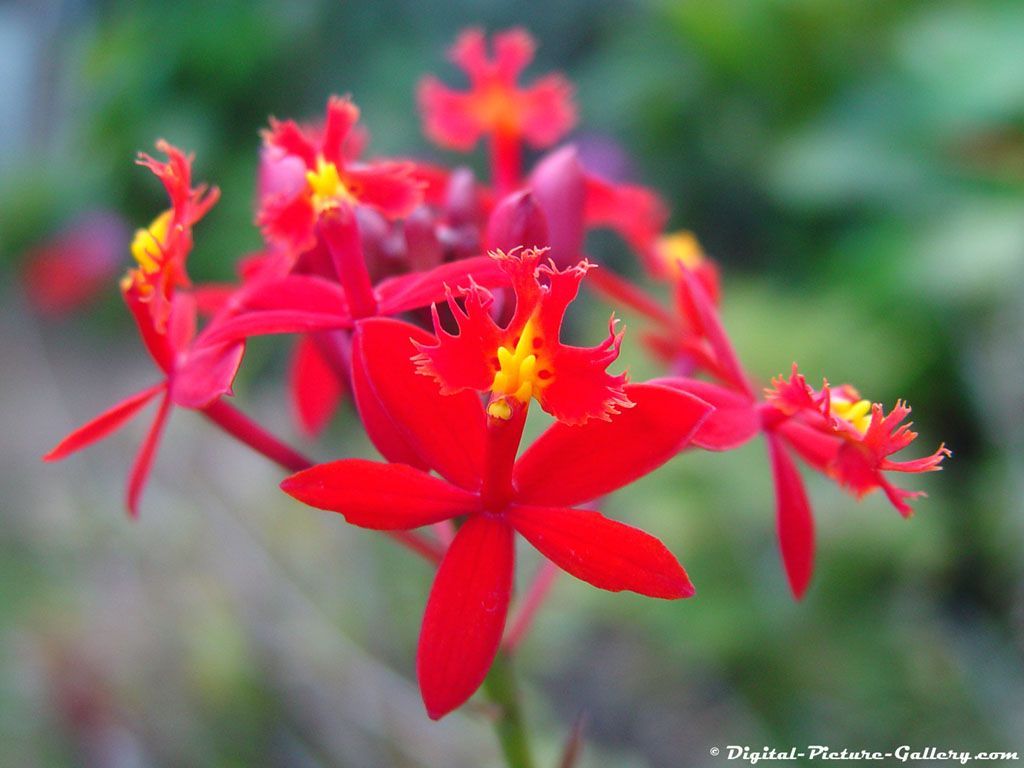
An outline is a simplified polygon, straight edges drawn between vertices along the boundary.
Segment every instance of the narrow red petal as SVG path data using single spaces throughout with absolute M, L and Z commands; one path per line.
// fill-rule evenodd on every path
M 693 437 L 693 445 L 706 450 L 718 451 L 731 450 L 749 441 L 761 431 L 761 419 L 757 404 L 745 395 L 707 381 L 687 378 L 667 378 L 654 381 L 691 394 L 712 405 L 715 409 Z
M 599 588 L 615 592 L 626 590 L 657 598 L 674 599 L 689 597 L 694 594 L 694 589 L 684 569 L 660 540 L 641 530 L 607 518 L 596 511 L 553 507 L 514 506 L 507 513 L 508 522 L 546 557 L 570 574 Z
M 784 438 L 803 460 L 822 473 L 829 474 L 836 460 L 843 441 L 839 436 L 825 433 L 818 429 L 795 420 L 787 420 L 772 428 L 774 432 Z
M 777 530 L 783 562 L 792 593 L 798 600 L 802 597 L 810 581 L 813 572 L 815 544 L 813 516 L 802 479 L 789 453 L 778 438 L 770 434 L 767 438 L 775 487 L 777 515 Z
M 312 312 L 330 314 L 349 314 L 345 292 L 337 282 L 313 275 L 294 274 L 276 278 L 260 280 L 242 290 L 239 295 L 242 302 L 242 308 L 248 310 L 301 310 Z
M 238 341 L 254 336 L 280 334 L 307 333 L 328 330 L 339 330 L 351 327 L 352 321 L 347 312 L 331 313 L 312 312 L 301 310 L 269 310 L 265 311 L 248 312 L 211 324 L 202 335 L 204 342 L 211 344 Z
M 511 594 L 514 565 L 513 532 L 504 520 L 476 514 L 460 528 L 439 569 L 428 600 L 420 636 L 417 660 L 417 672 L 422 695 L 429 716 L 436 720 L 463 704 L 481 685 L 497 652 L 503 632 Z
M 712 410 L 710 405 L 691 395 L 655 384 L 635 384 L 625 386 L 625 393 L 635 405 L 605 421 L 593 419 L 580 426 L 571 426 L 556 422 L 535 441 L 516 463 L 513 479 L 517 491 L 516 500 L 521 503 L 535 505 L 571 506 L 591 500 L 622 487 L 659 467 L 683 449 Z
M 708 341 L 714 351 L 717 363 L 727 372 L 733 384 L 753 398 L 753 390 L 736 354 L 733 346 L 722 324 L 717 310 L 713 304 L 704 286 L 698 278 L 688 270 L 683 270 L 680 275 L 679 284 L 681 300 L 692 311 L 693 319 L 701 333 Z
M 57 461 L 107 436 L 120 427 L 166 387 L 165 383 L 161 382 L 145 390 L 126 398 L 69 434 L 43 457 L 43 461 Z
M 195 409 L 203 407 L 222 395 L 230 393 L 233 381 L 243 358 L 245 347 L 244 342 L 212 344 L 197 343 L 187 354 L 174 373 L 170 390 L 172 401 L 178 406 Z
M 625 305 L 641 313 L 651 320 L 667 326 L 673 326 L 675 321 L 671 314 L 651 296 L 638 286 L 607 268 L 595 269 L 588 276 L 587 285 L 615 305 Z
M 321 353 L 315 340 L 308 336 L 303 336 L 298 341 L 293 352 L 288 378 L 289 396 L 296 419 L 303 432 L 312 437 L 319 435 L 330 421 L 344 395 L 345 387 L 338 374 Z
M 444 264 L 424 272 L 416 272 L 383 280 L 376 286 L 380 315 L 394 315 L 445 300 L 448 288 L 468 285 L 470 277 L 478 285 L 489 288 L 507 285 L 510 279 L 498 261 L 488 256 L 480 256 Z
M 314 466 L 289 477 L 281 483 L 282 490 L 307 505 L 342 514 L 350 524 L 376 530 L 406 530 L 442 521 L 476 509 L 480 505 L 476 495 L 420 470 L 401 464 L 388 464 L 360 459 L 346 459 Z
M 413 343 L 426 344 L 434 341 L 430 334 L 408 323 L 384 318 L 372 318 L 359 323 L 354 337 L 353 358 L 357 357 L 382 409 L 391 419 L 406 442 L 427 465 L 455 484 L 472 489 L 479 487 L 484 449 L 486 417 L 479 395 L 469 391 L 444 396 L 432 378 L 417 373 L 412 357 L 416 350 Z
M 139 506 L 142 494 L 148 479 L 157 448 L 171 408 L 171 400 L 169 396 L 165 396 L 161 401 L 158 411 L 136 456 L 128 478 L 126 501 L 128 512 L 132 518 L 139 518 Z

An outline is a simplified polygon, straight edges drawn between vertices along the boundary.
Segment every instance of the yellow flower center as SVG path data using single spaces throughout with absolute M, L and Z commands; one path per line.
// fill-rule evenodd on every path
M 542 389 L 550 383 L 552 373 L 544 367 L 538 358 L 538 353 L 543 347 L 543 340 L 536 332 L 534 321 L 529 320 L 512 347 L 502 346 L 497 351 L 497 369 L 491 386 L 492 400 L 487 409 L 489 416 L 501 419 L 510 419 L 512 414 L 512 406 L 510 400 L 526 403 Z
M 137 230 L 130 247 L 132 255 L 139 266 L 146 274 L 153 274 L 159 271 L 163 248 L 166 244 L 167 237 L 173 211 L 167 210 L 161 214 L 152 222 L 148 228 Z
M 833 395 L 830 399 L 830 411 L 832 415 L 845 421 L 862 434 L 866 433 L 871 421 L 871 402 L 865 399 L 855 400 L 849 400 Z
M 682 269 L 693 270 L 699 267 L 703 263 L 704 253 L 695 235 L 691 232 L 683 230 L 659 238 L 656 247 L 656 251 L 672 275 L 678 276 Z
M 154 219 L 148 228 L 141 228 L 136 231 L 130 249 L 132 255 L 138 266 L 129 270 L 120 283 L 123 290 L 128 290 L 134 284 L 143 296 L 149 295 L 153 290 L 152 282 L 148 277 L 159 273 L 163 259 L 163 249 L 166 245 L 169 229 L 173 214 L 172 210 L 167 210 Z
M 343 181 L 335 164 L 326 160 L 322 157 L 318 157 L 316 169 L 305 172 L 313 206 L 319 212 L 336 206 L 341 202 L 353 204 L 357 201 L 354 196 Z

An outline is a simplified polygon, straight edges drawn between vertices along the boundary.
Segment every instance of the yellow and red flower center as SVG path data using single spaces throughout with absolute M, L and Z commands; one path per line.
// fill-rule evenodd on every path
M 326 160 L 322 156 L 317 158 L 316 169 L 307 171 L 306 177 L 311 203 L 318 213 L 343 203 L 354 204 L 357 200 L 343 180 L 336 165 Z
M 872 403 L 864 399 L 848 398 L 833 394 L 830 399 L 830 411 L 831 415 L 844 421 L 849 424 L 862 434 L 866 433 L 871 421 Z
M 491 387 L 492 399 L 486 411 L 492 418 L 509 419 L 512 414 L 512 401 L 526 404 L 549 384 L 553 375 L 546 365 L 544 350 L 544 340 L 537 334 L 534 320 L 529 320 L 511 346 L 502 346 L 497 349 L 496 370 Z
M 130 270 L 122 281 L 122 288 L 126 290 L 134 283 L 144 293 L 150 292 L 154 289 L 147 278 L 160 272 L 163 259 L 163 250 L 166 246 L 169 229 L 173 214 L 173 210 L 166 210 L 155 219 L 148 228 L 141 228 L 136 231 L 130 247 L 131 253 L 138 266 Z
M 513 135 L 519 132 L 519 116 L 520 106 L 515 93 L 506 86 L 500 83 L 494 83 L 487 86 L 474 96 L 473 110 L 480 124 L 500 134 Z
M 672 276 L 678 276 L 684 268 L 691 271 L 700 267 L 705 257 L 702 249 L 696 237 L 692 232 L 683 230 L 659 237 L 655 248 L 657 254 Z

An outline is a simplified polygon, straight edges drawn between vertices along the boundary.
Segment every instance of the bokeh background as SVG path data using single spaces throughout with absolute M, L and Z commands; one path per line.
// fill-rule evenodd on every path
M 587 718 L 584 766 L 711 766 L 710 746 L 826 746 L 888 750 L 897 745 L 1024 751 L 1024 589 L 1020 553 L 1024 534 L 1024 4 L 1017 2 L 773 0 L 702 2 L 420 3 L 33 0 L 0 3 L 0 276 L 0 763 L 20 766 L 491 766 L 499 760 L 486 716 L 472 706 L 435 725 L 425 718 L 413 683 L 412 662 L 430 571 L 385 540 L 282 498 L 279 472 L 188 412 L 174 416 L 139 523 L 128 523 L 121 509 L 122 480 L 142 424 L 62 464 L 46 467 L 37 459 L 66 431 L 150 379 L 149 365 L 110 278 L 97 301 L 76 312 L 51 312 L 25 289 L 25 263 L 52 236 L 85 220 L 108 228 L 85 240 L 120 243 L 164 206 L 161 189 L 131 159 L 160 136 L 197 152 L 197 176 L 222 186 L 223 200 L 198 230 L 191 271 L 200 278 L 227 278 L 237 257 L 260 243 L 251 215 L 259 129 L 269 116 L 316 116 L 329 93 L 351 93 L 363 109 L 375 153 L 445 158 L 421 138 L 412 93 L 423 72 L 458 79 L 442 53 L 462 25 L 526 25 L 542 44 L 534 72 L 563 69 L 578 87 L 581 145 L 621 154 L 624 172 L 660 190 L 673 206 L 673 225 L 694 229 L 725 271 L 724 315 L 744 360 L 763 381 L 798 361 L 811 380 L 851 381 L 873 400 L 910 399 L 925 450 L 944 439 L 956 453 L 944 473 L 910 480 L 930 493 L 907 522 L 876 495 L 857 503 L 818 477 L 808 477 L 819 524 L 818 571 L 804 602 L 791 601 L 776 553 L 770 474 L 758 441 L 731 455 L 686 455 L 607 503 L 608 512 L 660 534 L 681 558 L 699 589 L 696 599 L 675 604 L 607 594 L 562 577 L 522 653 L 528 716 L 540 753 L 551 766 L 576 716 Z M 283 341 L 253 343 L 237 389 L 245 408 L 294 437 L 281 393 Z M 318 457 L 373 454 L 347 411 L 313 450 Z M 627 269 L 621 244 L 597 237 L 593 251 Z M 633 346 L 623 357 L 638 376 L 652 370 Z M 124 246 L 114 249 L 115 275 L 129 262 Z M 608 313 L 591 297 L 581 315 Z

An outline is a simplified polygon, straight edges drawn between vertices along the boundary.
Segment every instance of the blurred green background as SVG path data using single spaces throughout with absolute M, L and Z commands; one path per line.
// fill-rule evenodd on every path
M 804 602 L 791 601 L 776 553 L 770 475 L 761 443 L 727 455 L 688 454 L 607 503 L 607 512 L 659 534 L 687 566 L 699 596 L 680 605 L 608 594 L 562 577 L 522 653 L 531 728 L 549 766 L 577 715 L 587 717 L 585 766 L 712 766 L 712 745 L 889 749 L 901 744 L 970 750 L 1024 750 L 1024 586 L 1020 555 L 1024 527 L 1024 3 L 782 0 L 513 3 L 116 2 L 44 1 L 0 4 L 0 351 L 0 745 L 17 766 L 490 766 L 499 759 L 485 716 L 471 707 L 436 725 L 426 720 L 411 680 L 416 635 L 431 572 L 386 541 L 281 498 L 278 472 L 187 412 L 173 418 L 140 523 L 128 524 L 121 511 L 120 486 L 142 424 L 60 466 L 43 466 L 37 458 L 68 430 L 153 376 L 111 280 L 104 301 L 84 315 L 43 320 L 28 305 L 17 278 L 25 251 L 91 209 L 113 209 L 140 227 L 165 206 L 161 188 L 131 160 L 160 136 L 197 152 L 196 175 L 222 186 L 223 200 L 198 230 L 191 272 L 201 278 L 228 278 L 237 257 L 260 244 L 251 220 L 259 132 L 268 115 L 316 117 L 330 93 L 352 93 L 372 134 L 371 152 L 453 160 L 422 140 L 412 94 L 426 71 L 458 81 L 443 52 L 463 25 L 528 26 L 541 45 L 533 73 L 562 69 L 578 86 L 581 144 L 620 147 L 637 179 L 660 190 L 673 206 L 673 225 L 693 229 L 725 269 L 724 315 L 745 362 L 763 381 L 798 361 L 811 380 L 850 381 L 874 401 L 911 400 L 925 452 L 944 439 L 956 453 L 944 473 L 907 481 L 929 492 L 908 522 L 875 495 L 858 504 L 818 476 L 808 478 L 818 522 L 818 571 Z M 291 435 L 279 385 L 284 342 L 254 343 L 238 388 L 243 407 Z M 372 453 L 348 411 L 314 451 L 319 458 Z M 626 254 L 610 238 L 596 238 L 592 248 L 621 268 Z M 653 370 L 627 338 L 626 362 L 638 377 Z M 588 299 L 576 312 L 605 316 L 608 309 Z M 537 561 L 524 551 L 520 570 L 527 576 Z

